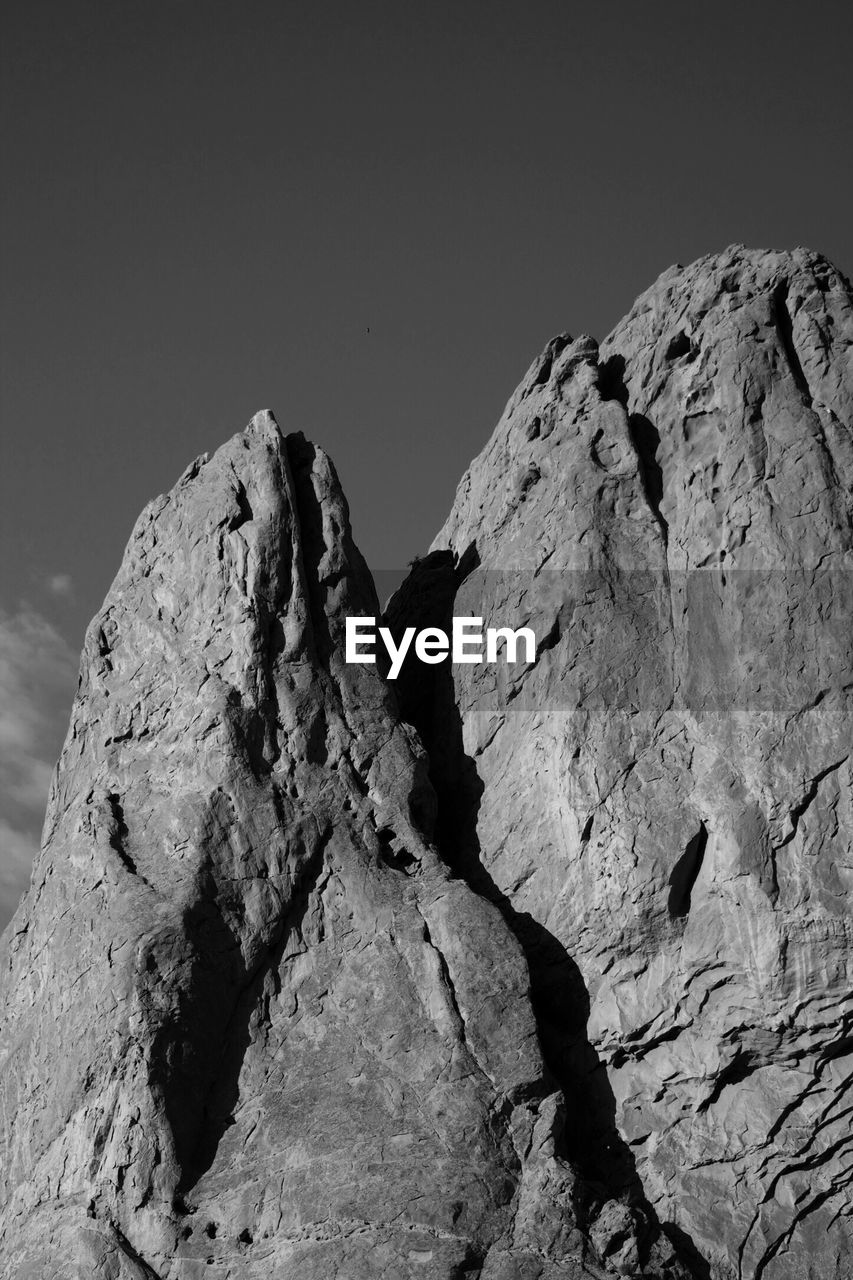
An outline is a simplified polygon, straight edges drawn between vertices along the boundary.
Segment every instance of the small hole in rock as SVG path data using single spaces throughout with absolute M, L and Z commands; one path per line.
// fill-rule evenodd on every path
M 692 349 L 692 344 L 688 336 L 683 331 L 679 331 L 670 341 L 665 354 L 668 360 L 673 360 L 689 354 Z
M 379 828 L 376 833 L 379 844 L 379 857 L 387 865 L 397 870 L 404 870 L 418 861 L 406 848 L 395 848 L 393 842 L 397 839 L 394 831 L 389 828 Z

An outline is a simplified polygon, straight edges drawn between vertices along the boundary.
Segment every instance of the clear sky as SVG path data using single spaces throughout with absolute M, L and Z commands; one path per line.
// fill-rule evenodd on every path
M 558 331 L 604 335 L 663 268 L 735 242 L 780 248 L 808 244 L 853 272 L 853 6 L 838 0 L 697 4 L 659 0 L 586 3 L 287 3 L 282 0 L 6 0 L 2 22 L 2 465 L 0 469 L 0 920 L 20 885 L 43 812 L 46 780 L 64 735 L 83 630 L 107 591 L 137 513 L 200 452 L 213 449 L 263 407 L 272 407 L 284 429 L 301 429 L 332 453 L 349 498 L 356 538 L 374 568 L 398 568 L 427 545 L 447 514 L 461 472 L 482 445 L 531 358 Z

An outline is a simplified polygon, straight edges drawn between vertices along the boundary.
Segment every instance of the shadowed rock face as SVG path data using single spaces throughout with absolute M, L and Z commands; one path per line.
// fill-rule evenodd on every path
M 437 839 L 449 866 L 498 906 L 527 955 L 545 1057 L 569 1099 L 568 1150 L 580 1168 L 616 1189 L 639 1183 L 661 1217 L 698 1248 L 697 1274 L 742 1280 L 847 1277 L 853 1252 L 851 998 L 853 589 L 853 293 L 841 275 L 814 253 L 754 253 L 738 247 L 664 274 L 602 345 L 564 335 L 550 343 L 511 399 L 491 440 L 463 478 L 445 528 L 388 608 L 394 626 L 444 624 L 451 615 L 483 615 L 488 625 L 534 626 L 540 647 L 533 665 L 436 667 L 430 683 L 410 665 L 401 678 L 402 706 L 427 746 L 439 807 Z
M 328 458 L 264 414 L 143 512 L 104 607 L 89 629 L 67 742 L 55 776 L 33 886 L 0 943 L 0 1274 L 5 1278 L 329 1280 L 573 1280 L 582 1276 L 791 1280 L 844 1277 L 850 1236 L 850 774 L 853 313 L 850 286 L 820 257 L 732 251 L 665 274 L 605 343 L 555 338 L 516 391 L 492 439 L 463 480 L 448 524 L 388 608 L 391 626 L 446 624 L 452 614 L 484 615 L 491 625 L 533 625 L 540 643 L 532 665 L 407 667 L 394 688 L 377 667 L 344 664 L 344 618 L 379 612 L 373 582 L 351 538 L 345 501 Z
M 2 1275 L 29 1278 L 340 1277 L 570 1277 L 611 1275 L 642 1260 L 650 1276 L 683 1275 L 650 1210 L 598 1194 L 593 1215 L 577 1208 L 591 1199 L 563 1152 L 562 1099 L 542 1062 L 523 953 L 495 907 L 446 871 L 430 839 L 436 805 L 423 751 L 380 673 L 343 662 L 344 616 L 379 612 L 372 581 L 350 537 L 347 508 L 329 460 L 300 436 L 283 437 L 272 417 L 263 413 L 211 458 L 201 458 L 140 517 L 104 608 L 88 630 L 71 726 L 54 782 L 33 886 L 3 940 L 0 1069 L 2 1100 Z

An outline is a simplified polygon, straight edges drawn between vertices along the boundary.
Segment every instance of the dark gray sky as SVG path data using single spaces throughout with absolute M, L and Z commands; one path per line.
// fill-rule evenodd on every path
M 256 409 L 270 406 L 286 429 L 300 428 L 332 453 L 350 501 L 356 538 L 374 568 L 397 567 L 424 549 L 443 520 L 462 471 L 484 442 L 531 357 L 560 329 L 602 336 L 663 268 L 730 244 L 818 247 L 850 275 L 853 265 L 852 6 L 839 2 L 606 3 L 313 3 L 203 0 L 6 0 L 2 45 L 2 412 L 0 638 L 0 865 L 14 881 L 29 854 L 45 774 L 64 733 L 83 628 L 105 595 L 136 516 L 146 500 L 170 486 L 189 460 L 241 428 Z

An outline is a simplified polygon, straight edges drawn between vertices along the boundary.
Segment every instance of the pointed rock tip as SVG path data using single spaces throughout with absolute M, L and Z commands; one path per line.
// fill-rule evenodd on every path
M 245 430 L 244 434 L 258 434 L 267 435 L 272 433 L 283 439 L 283 434 L 272 410 L 268 409 L 261 409 L 253 415 Z

